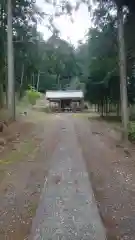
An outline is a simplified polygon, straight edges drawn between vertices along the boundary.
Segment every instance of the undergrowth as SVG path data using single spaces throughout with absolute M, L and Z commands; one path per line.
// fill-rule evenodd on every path
M 135 142 L 135 122 L 130 122 L 128 128 L 128 134 L 129 140 Z

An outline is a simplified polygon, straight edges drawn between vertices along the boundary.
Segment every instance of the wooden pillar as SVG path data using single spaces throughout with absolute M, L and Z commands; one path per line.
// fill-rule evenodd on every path
M 49 110 L 50 108 L 49 112 L 51 110 L 51 106 L 50 101 L 49 99 Z
M 84 100 L 83 98 L 80 102 L 81 112 L 84 108 Z
M 61 112 L 61 100 L 59 100 L 59 112 Z

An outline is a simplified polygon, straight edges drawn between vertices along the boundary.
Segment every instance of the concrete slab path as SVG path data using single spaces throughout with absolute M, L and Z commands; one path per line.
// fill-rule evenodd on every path
M 33 222 L 30 240 L 105 240 L 106 238 L 105 230 L 102 224 L 98 211 L 89 179 L 85 164 L 79 144 L 77 138 L 74 128 L 73 120 L 71 116 L 64 115 L 60 117 L 61 125 L 61 137 L 60 141 L 55 150 L 53 154 L 53 159 L 51 159 L 51 165 L 49 174 L 46 180 L 37 212 L 35 218 Z

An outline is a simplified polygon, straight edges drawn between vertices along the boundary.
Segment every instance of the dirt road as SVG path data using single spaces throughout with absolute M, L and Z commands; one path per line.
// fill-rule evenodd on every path
M 59 139 L 59 133 L 60 125 L 56 117 L 55 121 L 51 117 L 47 117 L 38 113 L 32 113 L 32 120 L 31 117 L 31 112 L 29 120 L 29 114 L 21 123 L 20 121 L 15 123 L 11 126 L 11 130 L 13 129 L 14 136 L 12 141 L 4 147 L 4 151 L 0 154 L 0 171 L 1 175 L 0 182 L 0 240 L 22 240 L 27 239 L 30 232 L 32 219 L 35 214 L 39 199 L 42 188 L 43 188 L 45 179 L 48 173 L 49 165 L 50 164 L 49 159 L 55 148 Z
M 82 154 L 81 150 L 78 143 L 76 133 L 75 135 L 74 123 L 71 115 L 61 114 L 60 117 L 61 126 L 60 139 L 58 144 L 56 147 L 52 157 L 51 162 L 50 170 L 47 177 L 39 206 L 37 210 L 36 216 L 33 222 L 31 240 L 49 240 L 64 239 L 71 240 L 69 239 L 80 240 L 80 239 L 87 240 L 106 240 L 105 230 L 101 222 L 95 201 L 92 189 L 89 181 L 88 174 Z
M 129 149 L 124 149 L 123 145 L 119 143 L 119 139 L 117 142 L 117 133 L 115 133 L 115 137 L 111 135 L 110 131 L 110 127 L 107 123 L 96 121 L 90 120 L 90 121 L 78 119 L 76 117 L 75 124 L 76 131 L 83 153 L 84 159 L 86 160 L 87 168 L 97 202 L 101 217 L 106 228 L 108 240 L 131 240 L 135 239 L 135 146 L 129 143 Z
M 75 116 L 70 114 L 54 114 L 47 117 L 43 115 L 43 117 L 36 120 L 33 114 L 34 123 L 25 121 L 17 130 L 20 134 L 19 144 L 15 139 L 1 156 L 0 165 L 0 240 L 25 240 L 30 237 L 31 227 L 33 221 L 32 235 L 40 222 L 32 219 L 39 219 L 39 217 L 34 218 L 36 211 L 40 205 L 40 196 L 44 186 L 46 179 L 50 179 L 48 184 L 52 185 L 48 194 L 52 194 L 53 188 L 56 195 L 64 194 L 61 189 L 64 189 L 64 186 L 73 185 L 69 182 L 74 182 L 74 187 L 69 186 L 69 196 L 75 196 L 68 201 L 64 215 L 67 220 L 68 207 L 78 209 L 81 205 L 83 201 L 88 205 L 80 214 L 83 220 L 84 224 L 88 221 L 90 213 L 89 199 L 91 195 L 91 186 L 92 186 L 101 218 L 105 227 L 108 240 L 114 240 L 135 239 L 135 173 L 135 152 L 132 145 L 127 152 L 112 136 L 108 130 L 108 125 L 102 122 L 90 120 L 86 117 L 83 117 L 79 115 Z M 83 179 L 79 178 L 69 180 L 72 167 L 75 172 L 83 171 L 86 176 L 88 172 L 91 185 L 87 182 L 88 177 Z M 62 148 L 65 148 L 65 158 L 71 155 L 71 159 L 66 162 L 61 161 L 64 157 Z M 45 216 L 41 214 L 41 218 L 47 219 L 47 215 L 53 212 L 48 208 L 45 213 Z M 65 177 L 65 182 L 61 183 L 61 168 L 63 169 Z M 58 213 L 63 204 L 63 200 L 59 198 L 59 203 L 57 207 Z M 51 182 L 50 173 L 57 172 L 54 177 L 54 181 Z M 79 190 L 84 193 L 79 203 Z M 55 222 L 52 229 L 56 229 Z M 70 217 L 74 217 L 71 211 Z M 75 201 L 77 206 L 73 206 Z M 71 224 L 73 218 L 69 220 Z M 79 239 L 77 234 L 75 239 Z M 97 220 L 98 224 L 101 221 Z M 72 193 L 76 191 L 75 195 Z

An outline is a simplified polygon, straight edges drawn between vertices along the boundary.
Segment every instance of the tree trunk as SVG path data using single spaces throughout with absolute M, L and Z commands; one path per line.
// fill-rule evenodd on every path
M 128 123 L 129 119 L 128 114 L 128 108 L 127 91 L 127 83 L 126 68 L 125 51 L 124 33 L 123 15 L 123 9 L 122 7 L 118 7 L 118 28 L 119 46 L 119 57 L 120 75 L 120 87 L 121 105 L 121 112 L 123 128 L 123 136 L 124 140 L 128 140 Z
M 100 111 L 100 103 L 98 103 L 97 110 L 99 114 Z
M 95 112 L 99 112 L 99 104 L 95 104 Z
M 32 86 L 35 87 L 34 84 L 34 79 L 35 81 L 34 77 L 35 77 L 33 72 L 32 77 Z
M 7 1 L 8 15 L 8 26 L 7 30 L 8 52 L 8 84 L 8 107 L 9 113 L 11 120 L 15 121 L 15 91 L 14 74 L 14 64 L 13 47 L 13 42 L 12 37 L 13 39 L 12 32 L 12 5 L 11 0 L 9 0 Z
M 109 113 L 111 113 L 112 107 L 111 101 L 110 103 L 109 101 L 109 106 L 108 107 Z
M 4 106 L 4 95 L 3 88 L 3 84 L 1 82 L 0 87 L 0 108 L 3 108 Z
M 22 88 L 23 84 L 24 72 L 24 65 L 23 63 L 22 68 L 21 80 L 20 87 L 19 98 L 23 97 L 22 96 Z
M 60 80 L 60 76 L 58 74 L 57 76 L 57 80 L 56 80 L 58 87 L 59 90 L 61 90 Z
M 108 113 L 108 100 L 106 96 L 105 98 L 105 114 L 107 117 Z
M 20 89 L 22 87 L 23 83 L 24 71 L 24 63 L 22 66 L 22 71 L 21 78 Z
M 102 99 L 100 106 L 100 109 L 101 117 L 105 116 L 104 115 L 104 103 Z
M 40 71 L 38 71 L 38 75 L 37 84 L 37 88 L 36 86 L 37 92 L 39 88 L 40 76 Z
M 117 117 L 121 116 L 120 115 L 120 105 L 118 101 L 117 106 Z

